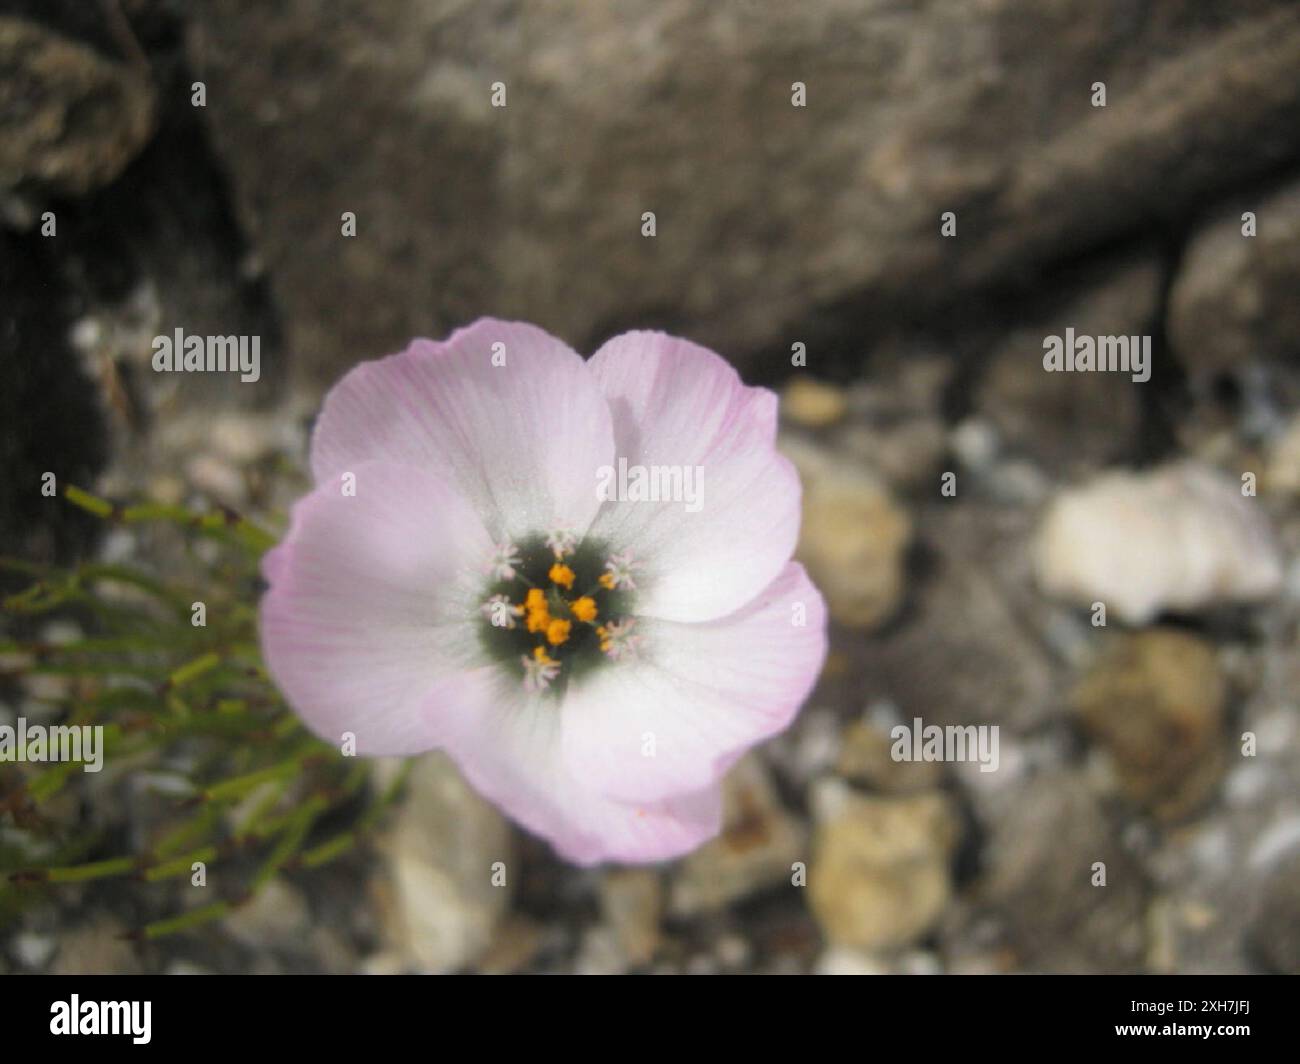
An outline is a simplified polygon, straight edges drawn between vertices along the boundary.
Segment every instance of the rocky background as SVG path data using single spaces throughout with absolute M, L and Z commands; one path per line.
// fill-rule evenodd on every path
M 584 351 L 625 326 L 658 326 L 710 344 L 783 396 L 784 446 L 806 477 L 802 556 L 831 600 L 833 648 L 821 683 L 793 729 L 735 770 L 724 836 L 667 868 L 574 870 L 504 821 L 436 757 L 420 763 L 408 798 L 373 849 L 314 876 L 292 876 L 216 928 L 140 948 L 119 937 L 150 906 L 130 886 L 68 894 L 4 932 L 0 971 L 1300 972 L 1300 8 L 1288 0 L 832 0 L 800 6 L 769 0 L 281 0 L 0 0 L 0 551 L 43 559 L 130 548 L 38 498 L 44 469 L 122 497 L 221 501 L 258 515 L 285 506 L 301 488 L 304 439 L 321 392 L 349 366 L 486 314 L 534 320 Z M 157 377 L 148 368 L 153 335 L 184 331 L 262 336 L 261 382 Z M 1153 375 L 1044 373 L 1041 341 L 1065 330 L 1152 336 Z M 892 761 L 889 728 L 910 720 L 1000 727 L 1001 767 Z M 94 811 L 140 831 L 156 798 L 126 786 Z M 509 887 L 488 885 L 493 861 L 507 862 Z

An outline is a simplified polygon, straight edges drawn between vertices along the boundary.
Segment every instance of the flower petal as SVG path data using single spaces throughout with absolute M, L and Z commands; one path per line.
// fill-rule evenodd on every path
M 793 553 L 800 520 L 800 485 L 794 467 L 775 450 L 776 398 L 770 391 L 745 386 L 733 368 L 716 354 L 689 342 L 657 333 L 633 331 L 610 340 L 593 355 L 590 365 L 613 410 L 615 454 L 630 466 L 669 466 L 702 470 L 698 512 L 688 512 L 688 502 L 661 503 L 626 501 L 605 503 L 589 532 L 620 549 L 633 551 L 646 575 L 639 579 L 638 614 L 680 621 L 706 621 L 727 615 L 755 597 L 776 577 Z
M 493 538 L 520 537 L 562 528 L 583 534 L 598 509 L 593 469 L 614 453 L 610 409 L 580 356 L 541 329 L 527 324 L 481 319 L 440 343 L 417 339 L 402 353 L 355 367 L 328 394 L 313 436 L 311 462 L 317 483 L 323 483 L 367 458 L 396 461 L 440 472 L 454 479 L 478 511 Z
M 799 563 L 791 563 L 761 596 L 732 615 L 704 625 L 640 620 L 636 623 L 645 640 L 640 661 L 615 661 L 594 672 L 584 686 L 567 694 L 563 709 L 563 751 L 568 770 L 607 795 L 626 801 L 651 801 L 712 786 L 744 750 L 788 726 L 818 677 L 826 653 L 825 604 Z
M 474 511 L 452 486 L 420 468 L 382 463 L 365 463 L 355 467 L 355 496 L 343 494 L 342 485 L 328 480 L 295 506 L 289 535 L 264 558 L 263 573 L 271 585 L 261 602 L 261 638 L 265 662 L 279 687 L 313 732 L 330 742 L 339 743 L 345 731 L 355 734 L 358 754 L 410 754 L 437 746 L 448 716 L 455 713 L 458 675 L 475 652 L 475 598 L 483 578 L 477 567 L 490 555 L 492 543 Z
M 670 859 L 691 851 L 721 830 L 722 809 L 720 788 L 709 788 L 656 803 L 624 803 L 603 795 L 566 769 L 561 752 L 561 709 L 549 698 L 528 695 L 521 687 L 505 684 L 498 671 L 488 666 L 466 676 L 467 689 L 473 688 L 469 711 L 457 717 L 458 733 L 448 741 L 447 750 L 473 787 L 518 823 L 550 842 L 562 857 L 584 866 L 605 861 L 644 863 Z

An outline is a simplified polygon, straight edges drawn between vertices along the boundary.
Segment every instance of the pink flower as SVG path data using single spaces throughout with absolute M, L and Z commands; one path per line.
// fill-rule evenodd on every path
M 310 729 L 332 743 L 351 732 L 362 755 L 410 755 L 436 748 L 447 751 L 476 789 L 574 863 L 658 861 L 688 852 L 720 830 L 720 778 L 747 749 L 787 727 L 810 690 L 826 653 L 824 600 L 792 557 L 800 518 L 800 486 L 792 465 L 774 449 L 777 403 L 771 391 L 746 387 L 726 361 L 697 345 L 657 333 L 633 332 L 609 340 L 588 362 L 534 325 L 483 319 L 439 343 L 417 339 L 403 353 L 356 367 L 328 394 L 311 443 L 315 490 L 294 507 L 290 531 L 263 563 L 269 589 L 261 604 L 262 644 L 271 674 Z M 659 475 L 654 502 L 634 493 L 612 498 L 598 486 L 621 463 Z M 705 490 L 686 502 L 669 497 L 689 482 Z

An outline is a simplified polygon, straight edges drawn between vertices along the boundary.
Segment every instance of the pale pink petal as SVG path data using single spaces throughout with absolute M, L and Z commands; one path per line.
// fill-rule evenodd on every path
M 650 803 L 623 803 L 599 793 L 584 779 L 567 771 L 561 753 L 561 707 L 549 697 L 528 696 L 519 685 L 505 682 L 497 670 L 487 666 L 465 677 L 474 692 L 470 711 L 458 717 L 459 733 L 448 740 L 447 750 L 472 786 L 523 827 L 548 840 L 561 856 L 577 864 L 588 865 L 602 862 L 645 863 L 671 859 L 694 849 L 721 830 L 721 789 L 712 786 L 693 793 L 680 791 L 669 800 Z
M 727 615 L 755 597 L 776 577 L 793 553 L 800 520 L 800 484 L 793 466 L 774 449 L 776 398 L 770 391 L 744 386 L 734 369 L 716 354 L 689 342 L 657 333 L 633 331 L 610 340 L 591 358 L 590 367 L 609 401 L 614 415 L 615 453 L 630 465 L 701 468 L 702 488 L 698 512 L 688 512 L 688 502 L 661 504 L 644 501 L 605 503 L 589 531 L 618 549 L 632 551 L 642 564 L 636 612 L 669 620 L 702 622 Z
M 614 452 L 609 408 L 581 357 L 541 329 L 527 324 L 481 319 L 440 343 L 417 339 L 402 353 L 356 367 L 328 394 L 313 436 L 311 462 L 318 484 L 369 458 L 397 461 L 449 475 L 478 510 L 491 535 L 499 539 L 566 529 L 582 535 L 598 508 L 594 470 Z
M 448 716 L 455 714 L 459 674 L 476 654 L 474 597 L 484 580 L 477 568 L 492 550 L 491 541 L 474 511 L 451 484 L 413 467 L 372 462 L 355 465 L 355 497 L 343 494 L 343 483 L 328 479 L 295 506 L 289 535 L 264 559 L 263 572 L 270 585 L 261 603 L 261 636 L 264 659 L 279 688 L 314 733 L 337 745 L 346 731 L 355 734 L 358 754 L 411 754 L 438 744 Z
M 726 618 L 698 625 L 638 619 L 637 626 L 645 640 L 638 660 L 609 662 L 567 695 L 563 710 L 563 751 L 568 770 L 600 791 L 623 800 L 655 800 L 671 794 L 695 791 L 714 785 L 742 751 L 784 729 L 794 717 L 818 676 L 826 652 L 825 603 L 798 563 L 789 563 L 777 579 L 754 601 Z

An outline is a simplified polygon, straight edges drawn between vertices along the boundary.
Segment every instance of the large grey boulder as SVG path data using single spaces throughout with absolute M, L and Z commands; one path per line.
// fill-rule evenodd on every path
M 876 312 L 920 309 L 1183 212 L 1300 152 L 1300 9 L 1279 0 L 1125 2 L 1088 0 L 938 0 L 914 6 L 879 0 L 826 0 L 815 5 L 557 0 L 528 5 L 499 0 L 337 0 L 209 0 L 193 9 L 188 48 L 209 89 L 208 115 L 247 230 L 265 257 L 295 356 L 322 383 L 353 362 L 398 348 L 412 333 L 439 334 L 483 312 L 533 319 L 583 348 L 626 324 L 659 324 L 685 331 L 735 357 L 788 350 L 814 316 L 849 305 L 867 323 Z M 957 236 L 940 236 L 940 214 L 957 213 Z M 356 212 L 356 237 L 341 235 L 343 211 Z M 645 211 L 656 213 L 656 236 L 641 235 Z M 506 107 L 492 106 L 493 83 L 506 86 Z M 806 86 L 806 107 L 792 104 L 794 82 Z M 1106 83 L 1106 106 L 1093 106 L 1095 82 Z

